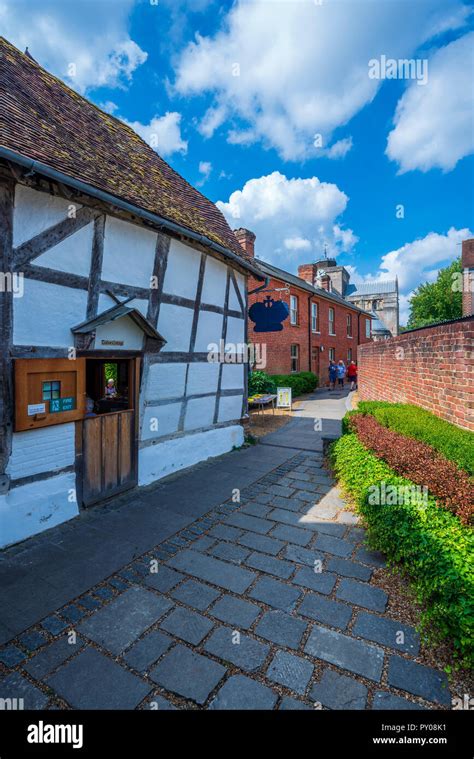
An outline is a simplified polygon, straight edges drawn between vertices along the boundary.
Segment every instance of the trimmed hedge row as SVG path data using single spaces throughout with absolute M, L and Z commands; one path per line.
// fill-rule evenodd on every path
M 332 463 L 337 476 L 346 491 L 353 497 L 368 529 L 368 540 L 371 547 L 381 551 L 393 562 L 401 562 L 409 575 L 419 600 L 423 605 L 422 626 L 435 639 L 447 638 L 453 642 L 456 655 L 463 666 L 472 667 L 474 660 L 474 533 L 468 528 L 463 526 L 455 515 L 439 507 L 430 495 L 426 500 L 420 495 L 409 500 L 401 499 L 394 505 L 377 505 L 371 497 L 374 487 L 387 486 L 417 488 L 408 480 L 395 474 L 389 466 L 364 447 L 355 434 L 344 434 L 331 448 Z
M 466 470 L 469 474 L 474 475 L 474 433 L 460 428 L 438 417 L 426 410 L 410 404 L 369 401 L 361 401 L 358 406 L 357 412 L 370 414 L 376 418 L 379 423 L 388 428 L 407 436 L 414 438 L 430 445 L 449 460 L 454 462 L 461 468 Z
M 283 387 L 291 387 L 293 396 L 300 395 L 311 392 L 318 386 L 318 377 L 311 372 L 302 372 L 286 375 L 269 375 L 262 371 L 255 371 L 251 373 L 249 381 L 249 395 L 256 393 L 275 393 L 277 386 Z
M 439 505 L 456 514 L 465 525 L 474 520 L 474 480 L 453 462 L 448 460 L 429 445 L 414 438 L 410 438 L 381 425 L 374 416 L 366 414 L 356 414 L 351 416 L 349 423 L 350 428 L 357 433 L 358 439 L 379 458 L 383 459 L 397 474 L 404 476 L 419 485 L 425 486 L 434 497 L 440 499 Z

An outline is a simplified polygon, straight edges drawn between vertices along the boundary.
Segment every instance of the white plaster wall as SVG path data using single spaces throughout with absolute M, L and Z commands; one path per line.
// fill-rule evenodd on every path
M 237 272 L 234 272 L 237 284 L 243 301 L 245 304 L 245 300 L 246 286 L 247 278 L 243 275 Z
M 213 423 L 215 407 L 215 395 L 202 398 L 198 398 L 192 399 L 187 402 L 187 407 L 184 422 L 184 427 L 185 431 L 211 426 Z
M 45 472 L 61 469 L 74 464 L 75 458 L 75 423 L 67 423 L 58 425 L 15 433 L 12 438 L 12 453 L 6 471 L 13 480 Z
M 146 288 L 150 288 L 153 271 L 157 234 L 134 224 L 108 216 L 105 225 L 104 249 L 102 273 L 103 280 L 128 284 Z
M 194 310 L 174 305 L 161 303 L 157 331 L 168 341 L 162 349 L 161 353 L 168 352 L 185 352 L 189 351 Z
M 236 293 L 236 289 L 232 280 L 231 280 L 230 284 L 229 295 L 229 308 L 241 312 L 241 307 Z
M 77 502 L 69 500 L 71 493 L 75 493 L 75 473 L 68 473 L 12 489 L 7 495 L 0 495 L 0 548 L 18 542 L 70 519 L 78 514 L 78 507 Z
M 223 364 L 222 370 L 221 389 L 241 389 L 244 385 L 244 364 Z
M 234 345 L 238 345 L 244 343 L 245 331 L 244 333 L 245 326 L 244 319 L 240 319 L 232 317 L 228 317 L 227 324 L 226 343 L 231 343 Z
M 196 362 L 189 364 L 187 387 L 186 394 L 191 395 L 216 392 L 217 391 L 219 371 L 219 363 Z
M 238 395 L 236 396 L 228 396 L 220 398 L 218 416 L 218 422 L 223 422 L 235 420 L 239 420 L 242 415 L 242 407 L 243 395 Z
M 204 279 L 201 300 L 204 303 L 215 305 L 223 306 L 225 301 L 225 297 L 227 274 L 227 266 L 208 255 L 206 261 Z
M 33 261 L 35 265 L 46 267 L 68 273 L 89 277 L 90 271 L 94 226 L 92 222 L 51 248 Z
M 171 398 L 178 398 L 184 396 L 185 386 L 186 370 L 187 364 L 183 363 L 172 363 L 168 364 L 154 364 L 150 366 L 145 391 L 145 398 L 148 400 L 159 400 Z
M 139 485 L 147 485 L 178 470 L 191 466 L 203 460 L 221 455 L 242 444 L 244 440 L 243 429 L 240 425 L 218 428 L 203 432 L 175 438 L 139 450 Z
M 144 339 L 144 332 L 134 323 L 130 317 L 124 316 L 97 327 L 96 331 L 95 346 L 95 350 L 142 350 Z M 102 340 L 111 341 L 122 341 L 123 345 L 112 346 L 102 344 Z
M 14 306 L 13 343 L 19 345 L 45 345 L 53 347 L 69 347 L 75 343 L 70 328 L 86 320 L 87 295 L 85 291 L 37 281 L 24 278 L 24 297 L 13 299 Z
M 172 239 L 171 241 L 163 287 L 163 292 L 195 300 L 199 275 L 200 261 L 201 256 L 199 252 L 185 245 L 179 241 Z
M 145 440 L 157 438 L 175 433 L 178 429 L 180 415 L 182 403 L 178 402 L 156 406 L 146 406 L 145 408 L 141 433 L 141 439 Z
M 17 247 L 49 228 L 67 218 L 69 209 L 72 203 L 67 200 L 17 184 L 15 190 L 13 228 L 13 246 Z M 82 206 L 74 204 L 78 211 Z
M 209 352 L 209 344 L 217 344 L 219 347 L 219 343 L 222 338 L 222 331 L 223 315 L 205 311 L 200 311 L 199 316 L 194 350 L 197 352 Z

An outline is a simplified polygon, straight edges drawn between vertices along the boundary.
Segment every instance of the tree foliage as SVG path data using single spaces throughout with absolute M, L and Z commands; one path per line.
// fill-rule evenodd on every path
M 458 318 L 462 316 L 462 271 L 460 257 L 449 266 L 440 270 L 435 281 L 421 284 L 414 292 L 410 300 L 410 315 L 408 321 L 407 328 L 411 329 L 425 326 L 439 322 Z

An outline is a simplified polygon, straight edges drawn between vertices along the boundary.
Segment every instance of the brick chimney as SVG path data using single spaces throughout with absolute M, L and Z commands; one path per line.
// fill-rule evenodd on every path
M 462 311 L 463 316 L 474 315 L 474 238 L 470 238 L 462 241 L 462 253 L 461 262 L 463 273 Z
M 298 267 L 298 277 L 302 279 L 309 284 L 314 285 L 315 269 L 314 264 L 303 264 Z
M 256 235 L 252 232 L 244 228 L 234 229 L 234 235 L 236 236 L 237 240 L 245 252 L 249 256 L 254 257 L 254 246 Z

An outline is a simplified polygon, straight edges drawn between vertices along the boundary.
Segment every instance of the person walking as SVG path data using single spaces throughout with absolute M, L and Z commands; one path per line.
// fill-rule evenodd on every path
M 337 372 L 338 386 L 342 388 L 344 387 L 344 381 L 346 374 L 346 368 L 344 363 L 341 359 L 338 363 L 337 368 Z
M 334 361 L 330 359 L 329 367 L 328 372 L 329 370 L 329 381 L 330 385 L 329 389 L 334 391 L 337 377 L 337 367 Z
M 356 363 L 353 361 L 351 361 L 347 369 L 347 377 L 351 384 L 351 391 L 357 390 L 357 372 L 358 372 Z

